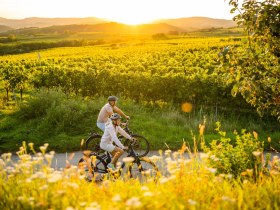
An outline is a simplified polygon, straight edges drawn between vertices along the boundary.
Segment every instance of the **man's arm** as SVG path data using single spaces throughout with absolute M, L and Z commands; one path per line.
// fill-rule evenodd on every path
M 113 109 L 113 110 L 122 116 L 127 119 L 130 119 L 130 117 L 125 114 L 124 113 L 121 109 L 115 106 Z

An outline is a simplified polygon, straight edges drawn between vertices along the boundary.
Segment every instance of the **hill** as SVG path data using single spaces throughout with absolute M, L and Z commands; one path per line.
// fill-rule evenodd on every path
M 186 31 L 195 31 L 203 29 L 216 28 L 227 28 L 234 27 L 237 25 L 236 24 L 233 20 L 217 19 L 210 18 L 206 17 L 192 17 L 188 18 L 168 19 L 163 19 L 155 21 L 155 23 L 160 23 L 164 22 L 165 23 L 173 26 L 178 27 Z
M 167 33 L 171 31 L 174 31 L 183 32 L 183 30 L 177 27 L 169 25 L 164 23 L 150 24 L 146 24 L 135 26 L 127 25 L 114 22 L 109 22 L 111 23 L 105 23 L 90 25 L 69 25 L 57 26 L 53 26 L 42 28 L 25 28 L 17 29 L 12 32 L 15 34 L 23 34 L 27 35 L 42 34 L 58 34 L 86 32 L 94 32 L 107 33 L 130 34 L 146 34 L 163 33 Z
M 13 29 L 13 28 L 3 25 L 0 25 L 0 33 L 3 32 L 5 32 Z
M 2 25 L 12 27 L 18 29 L 18 28 L 35 27 L 39 27 L 39 28 L 43 27 L 47 27 L 55 25 L 62 25 L 81 24 L 95 24 L 107 22 L 106 20 L 98 18 L 93 17 L 83 18 L 43 18 L 31 17 L 33 18 L 17 19 L 12 19 L 0 18 L 0 25 Z
M 108 23 L 113 22 L 107 20 L 93 17 L 83 18 L 42 18 L 32 17 L 34 18 L 16 19 L 10 19 L 0 18 L 0 25 L 8 26 L 16 29 L 33 27 L 40 28 L 53 26 L 64 25 L 94 25 L 104 23 Z M 219 19 L 215 19 L 206 17 L 192 17 L 188 18 L 166 19 L 161 19 L 150 23 L 153 24 L 165 24 L 178 28 L 173 30 L 186 31 L 194 31 L 203 29 L 214 28 L 227 28 L 237 26 L 232 20 Z M 152 26 L 149 24 L 145 24 L 138 28 L 138 30 L 152 30 L 156 27 L 162 28 L 164 26 Z M 104 26 L 99 26 L 102 28 Z

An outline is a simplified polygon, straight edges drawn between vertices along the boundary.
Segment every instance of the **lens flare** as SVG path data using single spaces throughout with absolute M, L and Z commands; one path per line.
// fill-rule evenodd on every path
M 182 111 L 185 112 L 191 112 L 192 110 L 192 105 L 193 104 L 186 102 L 182 104 Z

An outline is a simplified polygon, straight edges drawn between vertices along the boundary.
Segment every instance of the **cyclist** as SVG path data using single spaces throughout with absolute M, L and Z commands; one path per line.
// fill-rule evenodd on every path
M 118 99 L 116 96 L 109 96 L 108 99 L 108 103 L 105 104 L 101 109 L 98 116 L 97 123 L 97 127 L 101 129 L 104 133 L 105 129 L 105 124 L 108 120 L 111 115 L 115 112 L 124 117 L 127 119 L 130 119 L 130 117 L 125 114 L 124 114 L 122 110 L 116 106 L 116 103 Z
M 119 133 L 126 138 L 132 140 L 133 138 L 128 134 L 120 127 L 121 121 L 121 117 L 119 114 L 115 113 L 113 114 L 112 114 L 110 118 L 112 120 L 108 120 L 105 125 L 105 131 L 101 139 L 100 146 L 100 148 L 104 150 L 109 152 L 112 156 L 112 160 L 111 163 L 109 163 L 107 167 L 115 171 L 115 167 L 117 162 L 119 158 L 124 152 L 127 148 L 128 147 L 123 146 L 123 145 L 118 138 L 117 135 Z M 113 142 L 117 145 L 118 146 L 113 146 Z

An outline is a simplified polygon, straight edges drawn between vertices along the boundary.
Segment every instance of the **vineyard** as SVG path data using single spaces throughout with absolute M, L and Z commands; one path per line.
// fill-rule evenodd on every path
M 218 54 L 226 45 L 242 45 L 241 38 L 179 38 L 160 41 L 153 41 L 142 43 L 123 43 L 106 46 L 107 45 L 89 47 L 65 48 L 59 48 L 26 54 L 2 56 L 0 64 L 2 85 L 5 91 L 7 101 L 13 89 L 23 94 L 33 89 L 60 87 L 66 94 L 70 94 L 80 95 L 84 97 L 105 96 L 113 94 L 132 99 L 136 101 L 156 102 L 158 101 L 177 104 L 187 101 L 197 105 L 206 105 L 211 106 L 220 105 L 224 107 L 239 108 L 241 104 L 246 107 L 245 103 L 240 98 L 234 99 L 231 95 L 231 87 L 226 85 L 223 73 L 219 68 Z
M 156 149 L 165 142 L 175 149 L 182 144 L 182 139 L 191 140 L 191 130 L 196 131 L 198 126 L 207 117 L 207 126 L 210 136 L 206 138 L 211 141 L 215 126 L 215 121 L 224 121 L 225 129 L 231 133 L 236 129 L 243 129 L 256 130 L 265 138 L 272 136 L 274 147 L 278 148 L 279 130 L 279 125 L 276 120 L 267 114 L 262 118 L 258 117 L 256 110 L 238 93 L 234 98 L 232 94 L 233 84 L 229 82 L 227 70 L 221 67 L 221 51 L 228 46 L 241 47 L 246 45 L 245 39 L 241 37 L 206 37 L 170 36 L 163 39 L 131 39 L 117 43 L 109 43 L 96 46 L 67 47 L 51 49 L 16 55 L 6 55 L 1 57 L 0 65 L 1 77 L 1 109 L 17 111 L 16 104 L 21 108 L 20 116 L 11 116 L 11 121 L 5 118 L 5 111 L 2 116 L 1 137 L 2 144 L 8 144 L 4 148 L 15 148 L 25 138 L 39 143 L 48 141 L 57 150 L 61 151 L 78 149 L 79 141 L 94 127 L 95 118 L 105 98 L 109 95 L 116 95 L 121 98 L 121 106 L 136 118 L 135 126 L 137 131 L 152 139 L 152 148 Z M 186 116 L 180 109 L 183 103 L 191 104 L 192 108 Z M 50 91 L 54 90 L 62 93 L 55 96 L 41 91 L 38 95 L 34 92 L 43 89 Z M 153 110 L 143 111 L 144 106 L 151 106 Z M 29 102 L 33 97 L 38 97 L 37 102 Z M 27 103 L 28 109 L 23 109 L 22 103 Z M 166 126 L 169 120 L 168 128 L 162 131 L 161 127 Z M 33 120 L 28 125 L 26 120 Z M 11 131 L 16 129 L 16 135 Z M 15 123 L 14 119 L 21 119 Z M 85 100 L 94 100 L 89 103 Z M 157 131 L 151 128 L 158 127 Z M 29 130 L 34 130 L 31 135 Z M 131 105 L 132 102 L 139 105 Z

